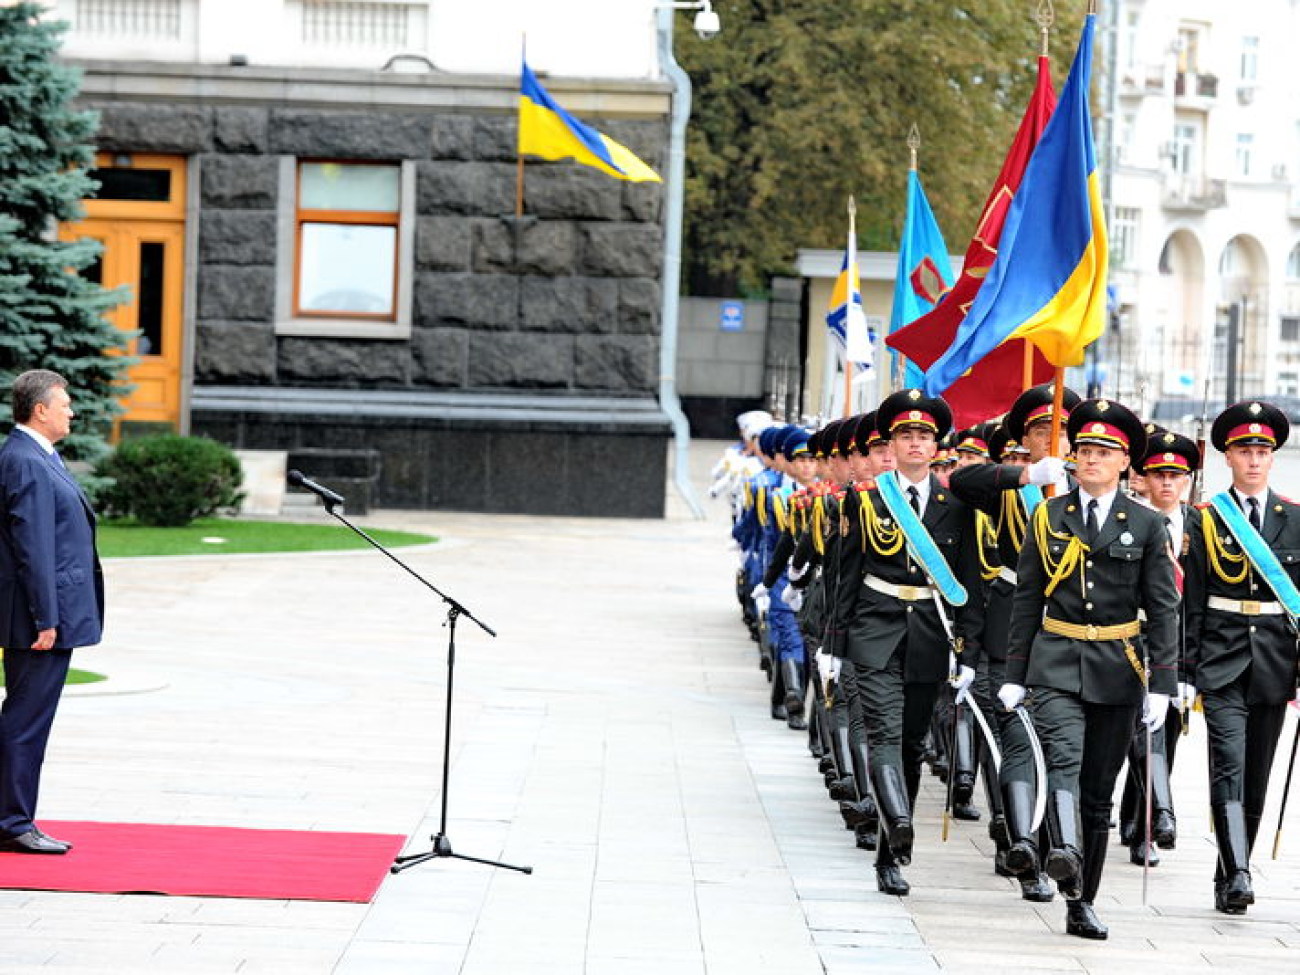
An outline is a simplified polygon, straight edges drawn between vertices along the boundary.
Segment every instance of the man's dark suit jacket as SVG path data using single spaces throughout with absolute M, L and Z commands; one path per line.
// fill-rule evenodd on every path
M 0 647 L 30 648 L 40 630 L 56 628 L 55 647 L 68 649 L 93 645 L 101 641 L 104 616 L 104 590 L 102 573 L 95 545 L 95 514 L 78 485 L 57 456 L 48 454 L 28 433 L 14 429 L 0 448 Z

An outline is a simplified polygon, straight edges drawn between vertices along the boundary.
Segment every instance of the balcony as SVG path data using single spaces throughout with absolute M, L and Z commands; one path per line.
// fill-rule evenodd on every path
M 1168 173 L 1164 175 L 1162 201 L 1163 209 L 1174 212 L 1203 212 L 1226 207 L 1226 181 L 1176 173 Z
M 1167 90 L 1166 68 L 1161 64 L 1135 66 L 1121 77 L 1120 96 L 1131 98 L 1140 98 L 1150 96 L 1164 96 Z
M 1177 107 L 1207 110 L 1217 101 L 1219 82 L 1217 76 L 1204 73 L 1182 71 L 1176 73 L 1174 79 L 1174 91 Z

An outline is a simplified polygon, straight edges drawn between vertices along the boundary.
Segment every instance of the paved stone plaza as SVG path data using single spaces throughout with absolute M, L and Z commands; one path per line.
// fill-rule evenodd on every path
M 1253 872 L 1259 903 L 1240 919 L 1213 912 L 1203 724 L 1183 743 L 1173 785 L 1180 815 L 1180 843 L 1152 873 L 1147 906 L 1141 903 L 1141 871 L 1114 845 L 1097 908 L 1112 937 L 1099 945 L 1064 936 L 1064 904 L 1028 905 L 992 869 L 985 823 L 956 825 L 946 846 L 940 842 L 941 784 L 925 776 L 910 898 L 877 894 L 869 855 L 855 849 L 799 736 L 766 717 L 766 687 L 734 603 L 723 505 L 696 523 L 673 498 L 668 521 L 621 521 L 378 511 L 366 524 L 421 528 L 441 536 L 439 545 L 406 552 L 413 565 L 499 630 L 498 640 L 460 623 L 449 833 L 457 851 L 534 865 L 533 876 L 440 860 L 388 879 L 371 905 L 0 891 L 0 972 L 459 973 L 463 975 L 695 973 L 750 975 L 870 971 L 1285 971 L 1300 966 L 1300 801 L 1293 800 L 1279 861 L 1268 859 L 1282 778 L 1277 776 Z M 403 833 L 421 850 L 437 826 L 445 653 L 440 603 L 375 553 L 116 561 L 107 566 L 111 602 L 107 642 L 78 661 L 112 675 L 107 689 L 68 696 L 56 724 L 41 811 L 49 818 Z M 718 445 L 698 444 L 693 454 L 698 484 Z

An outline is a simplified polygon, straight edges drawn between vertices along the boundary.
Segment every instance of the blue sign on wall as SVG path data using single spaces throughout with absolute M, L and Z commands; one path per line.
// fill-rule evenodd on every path
M 742 331 L 744 327 L 744 303 L 740 301 L 723 301 L 721 305 L 719 330 L 733 332 Z

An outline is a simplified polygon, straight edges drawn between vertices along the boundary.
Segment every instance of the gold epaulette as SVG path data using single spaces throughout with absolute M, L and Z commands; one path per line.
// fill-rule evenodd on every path
M 864 553 L 869 545 L 881 557 L 888 558 L 900 551 L 905 541 L 905 537 L 900 527 L 892 524 L 885 524 L 887 520 L 879 518 L 872 503 L 868 491 L 859 490 L 860 510 L 859 523 Z
M 1238 584 L 1245 580 L 1249 571 L 1249 565 L 1245 553 L 1228 551 L 1219 535 L 1211 509 L 1207 506 L 1198 506 L 1201 511 L 1202 530 L 1206 547 L 1209 567 L 1219 579 L 1230 585 Z M 1226 565 L 1240 566 L 1239 570 L 1230 575 Z
M 1050 596 L 1058 585 L 1085 562 L 1083 556 L 1091 550 L 1081 539 L 1069 532 L 1058 532 L 1051 528 L 1048 516 L 1048 503 L 1042 503 L 1036 509 L 1033 516 L 1035 538 L 1040 550 L 1040 558 L 1045 572 L 1050 579 L 1044 591 L 1044 596 Z M 1052 560 L 1049 542 L 1053 539 L 1057 541 L 1069 541 L 1059 561 Z M 1086 582 L 1080 570 L 1081 588 L 1086 599 Z
M 779 493 L 773 492 L 771 496 L 773 514 L 776 525 L 780 531 L 787 531 L 788 519 L 784 501 Z
M 760 486 L 756 488 L 755 499 L 755 508 L 758 520 L 761 527 L 767 527 L 768 521 L 766 499 L 766 489 Z
M 985 545 L 990 544 L 996 547 L 997 543 L 996 531 L 991 520 L 987 514 L 977 509 L 975 515 L 977 544 L 982 578 L 987 582 L 991 581 L 999 575 L 1000 565 L 990 565 L 985 555 Z

